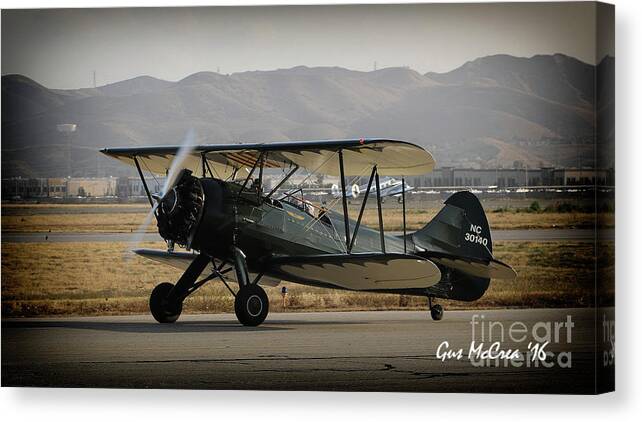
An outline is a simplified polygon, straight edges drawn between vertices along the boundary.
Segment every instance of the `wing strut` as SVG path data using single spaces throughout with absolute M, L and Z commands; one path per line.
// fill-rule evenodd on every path
M 269 152 L 265 151 L 264 153 L 260 154 L 259 159 L 259 176 L 257 190 L 257 202 L 261 203 L 261 195 L 263 188 L 263 174 L 265 162 L 267 161 L 267 156 Z
M 385 246 L 385 239 L 384 234 L 383 223 L 381 203 L 380 180 L 378 171 L 375 172 L 376 184 L 377 201 L 378 213 L 379 225 L 380 237 L 382 253 L 384 254 L 386 253 Z M 376 165 L 375 168 L 376 171 Z
M 348 249 L 348 253 L 350 253 L 354 245 L 360 226 L 362 218 L 366 205 L 369 195 L 373 180 L 375 176 L 377 170 L 375 165 L 372 170 L 364 197 L 360 210 L 359 215 L 357 220 L 352 238 Z
M 237 196 L 240 197 L 243 192 L 245 189 L 253 174 L 257 167 L 262 165 L 263 152 L 261 152 L 258 157 L 248 175 L 245 179 L 243 184 Z M 262 173 L 262 169 L 261 167 L 261 171 Z
M 266 198 L 270 198 L 290 177 L 299 169 L 299 165 L 295 165 L 281 181 L 270 191 L 266 197 Z
M 343 155 L 341 150 L 339 150 L 339 163 L 341 178 L 341 186 L 346 242 L 346 249 L 348 254 L 350 254 L 354 245 L 362 217 L 374 178 L 376 185 L 376 190 L 378 214 L 381 249 L 382 253 L 386 254 L 385 239 L 381 203 L 381 195 L 380 182 L 378 170 L 376 165 L 373 166 L 371 174 L 361 207 L 353 235 L 351 241 L 350 236 L 349 219 L 348 215 L 347 198 L 345 187 L 345 182 L 343 162 Z M 405 208 L 404 210 L 404 220 L 405 218 Z
M 154 206 L 153 200 L 147 184 L 141 168 L 138 159 L 138 157 L 134 156 L 133 159 L 138 172 L 147 195 L 149 202 L 152 207 Z
M 211 178 L 214 178 L 214 175 L 207 159 L 205 153 L 202 154 L 203 166 L 203 177 L 205 177 L 205 168 L 208 171 Z
M 344 220 L 345 237 L 346 245 L 346 249 L 349 253 L 350 243 L 350 236 L 349 219 L 347 202 L 345 182 L 344 162 L 343 157 L 343 152 L 340 148 L 338 152 L 339 161 L 339 165 L 341 184 L 342 199 Z
M 403 225 L 403 234 L 404 250 L 404 254 L 407 253 L 406 238 L 406 208 L 405 187 L 405 177 L 402 176 L 402 203 Z

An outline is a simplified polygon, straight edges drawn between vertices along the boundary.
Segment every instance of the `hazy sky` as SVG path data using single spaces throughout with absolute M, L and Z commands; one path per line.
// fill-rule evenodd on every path
M 141 75 L 148 75 L 175 81 L 195 72 L 207 70 L 229 73 L 250 70 L 266 70 L 304 65 L 311 66 L 339 66 L 357 70 L 372 70 L 375 60 L 379 67 L 408 66 L 420 72 L 450 70 L 480 56 L 501 53 L 523 56 L 538 54 L 564 53 L 594 64 L 595 6 L 591 3 L 472 4 L 393 5 L 208 8 L 2 10 L 2 74 L 21 73 L 51 88 L 73 88 L 93 86 L 93 70 L 97 71 L 97 84 L 101 85 Z

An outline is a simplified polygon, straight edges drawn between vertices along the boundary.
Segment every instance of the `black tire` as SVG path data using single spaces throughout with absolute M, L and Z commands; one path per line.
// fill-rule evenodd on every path
M 157 285 L 153 290 L 150 296 L 149 303 L 150 311 L 155 320 L 161 323 L 173 323 L 180 317 L 182 310 L 182 302 L 175 303 L 167 300 L 167 297 L 169 293 L 174 286 L 172 283 L 164 282 Z
M 430 313 L 433 320 L 438 321 L 442 319 L 444 314 L 444 311 L 442 306 L 438 304 L 434 304 L 430 309 Z
M 240 323 L 245 326 L 258 326 L 264 321 L 268 314 L 269 310 L 269 301 L 266 293 L 259 285 L 251 284 L 240 289 L 235 298 L 235 313 Z

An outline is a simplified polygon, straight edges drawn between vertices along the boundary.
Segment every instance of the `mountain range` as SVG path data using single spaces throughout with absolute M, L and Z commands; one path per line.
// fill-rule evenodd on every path
M 213 72 L 199 72 L 175 82 L 144 76 L 98 87 L 68 90 L 50 89 L 22 75 L 2 75 L 2 177 L 66 176 L 68 172 L 67 138 L 56 130 L 58 123 L 75 123 L 78 129 L 71 135 L 73 176 L 127 175 L 132 170 L 99 154 L 101 147 L 179 144 L 191 128 L 202 143 L 259 142 L 310 139 L 385 137 L 416 142 L 433 152 L 438 164 L 463 167 L 562 166 L 595 166 L 594 137 L 597 132 L 602 143 L 612 143 L 614 138 L 614 100 L 611 82 L 614 71 L 614 59 L 606 56 L 596 67 L 560 53 L 527 58 L 499 55 L 483 57 L 466 63 L 450 72 L 421 74 L 409 68 L 388 68 L 367 72 L 355 71 L 337 67 L 298 67 L 268 71 L 250 71 L 226 75 Z M 613 157 L 602 157 L 601 166 L 612 165 Z

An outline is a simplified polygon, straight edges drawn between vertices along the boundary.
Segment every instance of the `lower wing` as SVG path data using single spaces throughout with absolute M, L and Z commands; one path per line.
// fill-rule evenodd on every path
M 182 270 L 186 270 L 187 268 L 196 257 L 197 253 L 187 252 L 169 252 L 164 250 L 144 249 L 137 249 L 133 251 L 138 255 L 139 255 L 151 260 Z M 263 276 L 258 283 L 261 285 L 273 287 L 279 285 L 282 280 L 267 276 Z M 228 271 L 225 275 L 226 280 L 232 281 L 236 281 L 236 275 L 235 271 Z M 250 273 L 250 278 L 252 279 L 256 277 L 256 273 Z
M 438 267 L 431 261 L 414 255 L 394 254 L 366 253 L 368 254 L 331 254 L 304 256 L 292 256 L 272 258 L 267 264 L 267 272 L 286 280 L 322 286 L 331 286 L 354 290 L 389 290 L 419 288 L 426 288 L 438 283 L 441 278 L 441 273 Z

